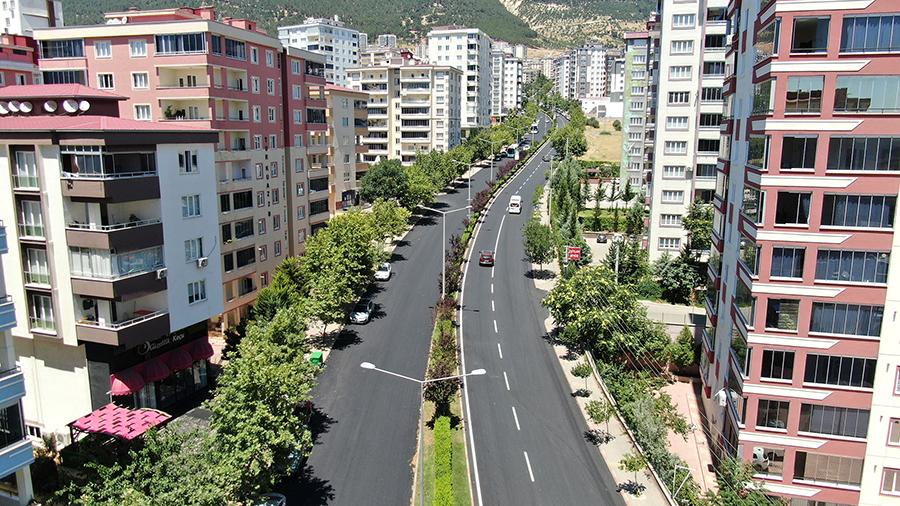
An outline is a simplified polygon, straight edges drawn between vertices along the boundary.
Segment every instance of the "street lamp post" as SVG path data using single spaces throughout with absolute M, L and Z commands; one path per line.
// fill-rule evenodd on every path
M 420 429 L 418 441 L 419 453 L 419 469 L 417 473 L 420 483 L 420 505 L 424 506 L 424 446 L 423 442 L 424 432 L 424 422 L 425 414 L 424 410 L 425 400 L 424 392 L 426 384 L 453 379 L 486 374 L 486 369 L 476 369 L 464 374 L 424 380 L 420 380 L 376 367 L 375 365 L 369 362 L 361 362 L 360 367 L 364 369 L 377 371 L 414 382 L 420 385 L 421 410 L 420 421 Z
M 502 144 L 502 141 L 498 140 L 496 141 L 492 141 L 488 139 L 481 139 L 485 142 L 487 142 L 491 144 L 491 150 L 492 148 L 491 155 L 491 179 L 493 179 L 493 169 L 495 165 L 494 154 L 494 143 L 498 143 Z
M 451 160 L 455 163 L 467 166 L 468 181 L 467 188 L 467 207 L 470 211 L 466 214 L 471 217 L 471 176 L 472 164 L 456 160 Z
M 463 208 L 456 209 L 448 211 L 443 211 L 425 206 L 420 204 L 419 207 L 428 210 L 439 213 L 443 215 L 442 226 L 442 243 L 440 251 L 439 249 L 442 268 L 441 293 L 441 299 L 445 298 L 446 280 L 446 262 L 443 257 L 443 253 L 446 242 L 446 215 L 455 212 L 470 208 L 472 206 L 467 206 Z

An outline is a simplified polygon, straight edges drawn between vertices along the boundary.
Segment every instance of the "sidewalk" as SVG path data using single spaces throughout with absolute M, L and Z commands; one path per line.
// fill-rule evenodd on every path
M 682 458 L 692 470 L 693 478 L 705 492 L 709 488 L 715 488 L 715 475 L 709 468 L 712 458 L 702 427 L 690 433 L 687 440 L 669 431 L 670 451 Z M 609 432 L 615 437 L 611 442 L 597 446 L 617 484 L 622 484 L 634 480 L 634 474 L 619 469 L 619 463 L 625 454 L 633 452 L 635 446 L 633 440 L 618 415 L 609 420 Z M 620 492 L 628 506 L 673 504 L 670 493 L 659 480 L 672 480 L 671 476 L 657 476 L 647 469 L 638 474 L 637 482 L 646 487 L 640 497 L 625 491 Z M 664 389 L 670 394 L 680 414 L 684 415 L 689 426 L 703 427 L 702 405 L 693 383 L 676 382 Z M 590 401 L 612 401 L 595 372 L 587 380 L 587 388 L 592 394 L 587 397 L 574 397 L 589 428 L 605 431 L 606 425 L 592 422 L 583 410 Z M 573 392 L 585 387 L 585 380 L 574 376 L 571 372 L 572 367 L 585 359 L 581 356 L 571 356 L 566 345 L 555 343 L 553 347 L 563 372 Z M 647 303 L 650 317 L 676 314 L 681 318 L 689 319 L 695 308 Z M 544 279 L 535 278 L 535 286 L 542 291 L 549 291 L 556 283 L 560 272 L 557 264 L 543 264 L 552 274 Z M 588 240 L 593 254 L 592 265 L 601 265 L 609 245 Z M 549 223 L 545 197 L 540 206 L 541 221 L 545 224 Z M 544 322 L 548 333 L 552 333 L 555 327 L 551 316 Z

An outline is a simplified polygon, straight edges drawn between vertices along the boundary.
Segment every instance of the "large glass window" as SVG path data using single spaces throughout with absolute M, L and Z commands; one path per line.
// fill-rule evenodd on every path
M 826 17 L 819 17 L 799 18 L 794 18 L 794 25 L 792 47 L 792 52 L 799 53 L 806 53 L 823 52 L 827 51 L 828 35 L 830 18 Z
M 791 380 L 793 376 L 794 361 L 795 353 L 792 351 L 776 350 L 763 350 L 761 378 L 784 380 Z
M 793 76 L 788 78 L 788 87 L 785 102 L 785 112 L 817 112 L 821 111 L 821 102 L 824 84 L 824 76 Z
M 756 63 L 760 62 L 765 59 L 777 54 L 780 37 L 780 30 L 781 18 L 776 18 L 757 33 L 756 54 Z
M 900 51 L 900 14 L 888 14 L 886 15 L 843 17 L 843 23 L 840 52 L 879 52 Z
M 817 483 L 829 483 L 833 484 L 859 486 L 861 482 L 864 460 L 863 458 L 855 458 L 833 455 L 828 455 L 798 451 L 795 455 L 794 479 Z
M 838 76 L 836 84 L 834 108 L 835 112 L 856 112 L 896 114 L 900 111 L 900 75 L 892 75 L 890 76 Z
M 254 235 L 253 220 L 252 218 L 240 221 L 234 223 L 235 235 L 235 239 L 240 239 L 252 236 Z
M 817 137 L 813 136 L 809 137 L 802 137 L 784 136 L 782 145 L 781 169 L 814 169 L 815 164 L 817 141 Z
M 225 37 L 225 43 L 226 49 L 225 56 L 229 58 L 246 61 L 246 51 L 245 42 L 231 39 Z
M 749 288 L 745 286 L 743 282 L 739 280 L 735 292 L 735 302 L 746 325 L 751 328 L 755 326 L 755 316 L 757 297 L 753 296 Z
M 181 54 L 206 53 L 206 39 L 204 33 L 188 33 L 186 34 L 168 34 L 155 36 L 156 49 L 156 53 L 162 55 Z
M 238 210 L 253 207 L 253 203 L 252 190 L 243 191 L 232 193 L 232 197 L 233 209 Z
M 766 328 L 770 329 L 794 331 L 798 329 L 800 303 L 799 299 L 783 299 L 771 298 L 767 300 Z
M 768 155 L 770 143 L 770 136 L 751 136 L 749 141 L 747 165 L 759 168 L 763 170 L 768 170 Z
M 30 302 L 30 306 L 29 310 L 30 314 L 30 328 L 40 330 L 55 331 L 55 321 L 51 295 L 31 294 L 29 298 Z
M 85 56 L 84 51 L 84 43 L 83 39 L 66 39 L 62 40 L 46 40 L 40 41 L 41 49 L 41 59 L 72 58 L 82 58 Z
M 241 268 L 256 263 L 256 247 L 252 246 L 251 247 L 236 251 L 235 255 L 236 257 L 237 268 Z
M 73 276 L 104 279 L 115 279 L 158 269 L 164 266 L 162 247 L 157 247 L 124 253 L 112 253 L 106 249 L 95 249 L 75 247 L 70 247 L 71 272 Z
M 812 354 L 807 354 L 804 379 L 805 383 L 863 388 L 872 388 L 876 371 L 876 359 L 870 358 Z
M 840 281 L 866 283 L 886 283 L 890 257 L 890 252 L 836 250 L 818 249 L 815 280 L 832 281 Z
M 775 220 L 775 224 L 808 224 L 811 198 L 811 193 L 795 192 L 779 191 L 777 198 Z
M 44 237 L 44 228 L 40 201 L 25 200 L 20 202 L 19 220 L 18 227 L 20 236 L 35 237 Z
M 757 189 L 750 186 L 745 186 L 743 195 L 742 212 L 754 223 L 762 223 L 764 210 L 764 201 L 765 193 Z
M 323 200 L 321 200 L 309 203 L 309 215 L 312 216 L 320 214 L 329 212 L 328 202 L 327 198 Z
M 896 196 L 863 195 L 827 194 L 824 197 L 822 212 L 822 225 L 848 227 L 892 228 L 896 201 Z
M 756 115 L 767 114 L 772 114 L 774 107 L 775 94 L 774 94 L 776 79 L 773 78 L 754 84 L 754 100 L 752 114 Z
M 900 138 L 896 137 L 838 137 L 832 136 L 830 140 L 827 168 L 833 170 L 900 170 Z
M 754 240 L 742 233 L 741 238 L 739 254 L 740 259 L 751 274 L 755 276 L 758 275 L 760 258 L 760 246 L 755 243 Z
M 801 404 L 799 431 L 831 435 L 862 438 L 866 438 L 870 412 L 866 409 L 861 409 L 831 406 L 826 406 L 807 404 Z
M 857 304 L 814 302 L 812 311 L 810 332 L 879 337 L 883 316 L 883 306 Z
M 805 248 L 773 246 L 771 270 L 771 277 L 802 278 L 805 255 Z
M 759 399 L 758 405 L 758 409 L 756 426 L 769 428 L 786 429 L 788 421 L 790 401 L 783 401 L 764 399 Z

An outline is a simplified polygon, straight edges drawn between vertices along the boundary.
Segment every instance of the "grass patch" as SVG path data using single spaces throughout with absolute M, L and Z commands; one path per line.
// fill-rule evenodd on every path
M 466 456 L 464 427 L 457 413 L 461 413 L 461 403 L 458 397 L 451 404 L 451 410 L 454 414 L 451 421 L 452 455 L 451 459 L 452 465 L 453 501 L 454 506 L 471 506 L 468 469 Z M 434 404 L 427 401 L 425 407 L 426 421 L 424 438 L 425 454 L 425 505 L 431 505 L 434 500 L 435 470 L 434 447 Z M 415 506 L 419 504 L 420 485 L 417 481 L 413 502 Z
M 608 118 L 600 118 L 601 128 L 585 127 L 585 136 L 588 147 L 587 152 L 578 159 L 587 160 L 617 162 L 621 162 L 622 140 L 622 132 L 616 132 L 612 126 L 613 120 Z M 602 122 L 606 121 L 606 126 L 605 130 Z M 609 135 L 601 133 L 607 131 Z

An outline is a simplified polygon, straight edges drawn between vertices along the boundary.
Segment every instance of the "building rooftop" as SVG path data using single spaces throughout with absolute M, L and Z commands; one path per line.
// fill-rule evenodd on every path
M 124 96 L 92 88 L 79 84 L 45 84 L 43 85 L 17 85 L 4 87 L 0 88 L 0 100 L 45 98 L 52 99 L 59 98 L 86 99 L 127 100 Z
M 29 116 L 16 116 L 0 117 L 0 131 L 46 131 L 50 130 L 63 131 L 110 131 L 125 132 L 129 131 L 182 132 L 210 132 L 214 130 L 170 122 L 159 122 L 141 121 L 115 117 L 90 115 L 76 116 L 48 115 L 33 115 Z

